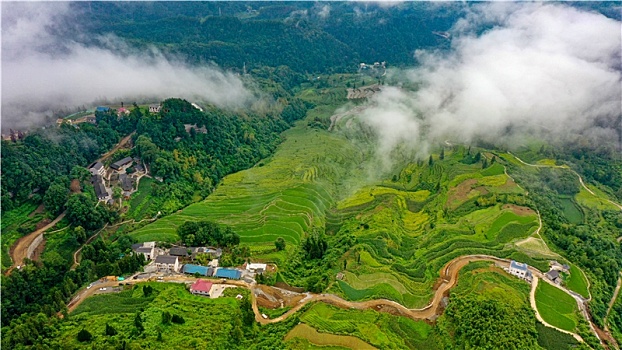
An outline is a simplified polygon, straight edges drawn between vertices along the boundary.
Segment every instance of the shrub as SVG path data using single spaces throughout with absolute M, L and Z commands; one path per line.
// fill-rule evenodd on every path
M 84 329 L 82 329 L 77 335 L 77 340 L 81 342 L 88 342 L 92 339 L 92 335 L 88 330 Z

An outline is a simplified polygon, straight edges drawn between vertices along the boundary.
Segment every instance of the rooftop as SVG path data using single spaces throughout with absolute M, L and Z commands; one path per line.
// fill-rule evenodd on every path
M 551 270 L 546 273 L 546 274 L 551 280 L 555 279 L 559 277 L 559 271 L 555 270 Z
M 194 283 L 192 284 L 191 289 L 192 290 L 196 291 L 200 291 L 204 292 L 209 293 L 210 290 L 212 286 L 212 283 L 204 280 L 199 279 Z
M 191 274 L 198 273 L 205 276 L 212 276 L 213 274 L 213 268 L 204 266 L 189 264 L 185 264 L 182 270 L 184 273 Z
M 238 279 L 241 277 L 241 273 L 239 270 L 233 269 L 222 268 L 218 268 L 215 273 L 214 276 L 219 278 Z
M 528 270 L 528 265 L 524 263 L 517 262 L 513 260 L 512 260 L 510 265 L 510 269 L 511 268 L 519 270 L 526 271 Z
M 174 256 L 164 255 L 160 255 L 156 257 L 155 262 L 157 264 L 174 264 L 177 262 L 178 258 L 179 257 Z
M 170 255 L 179 256 L 186 256 L 190 255 L 188 253 L 189 248 L 183 247 L 172 247 L 171 249 L 170 247 L 169 253 Z

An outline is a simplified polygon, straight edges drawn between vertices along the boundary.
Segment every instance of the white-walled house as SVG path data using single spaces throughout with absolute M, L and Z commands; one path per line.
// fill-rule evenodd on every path
M 178 256 L 160 255 L 156 257 L 155 261 L 155 265 L 158 270 L 168 270 L 172 271 L 179 272 L 180 266 Z

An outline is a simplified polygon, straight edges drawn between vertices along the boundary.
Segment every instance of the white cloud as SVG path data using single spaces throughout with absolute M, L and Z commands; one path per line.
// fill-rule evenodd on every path
M 99 46 L 85 45 L 62 37 L 58 32 L 66 29 L 76 15 L 67 3 L 6 3 L 2 4 L 2 121 L 4 126 L 26 127 L 41 120 L 42 116 L 61 108 L 92 104 L 96 100 L 104 99 L 131 102 L 137 99 L 156 100 L 171 97 L 179 97 L 212 103 L 222 107 L 232 107 L 246 105 L 254 98 L 237 76 L 213 66 L 190 66 L 179 60 L 168 58 L 153 48 L 145 51 L 133 50 L 121 39 L 108 35 L 98 36 Z
M 376 106 L 367 110 L 361 118 L 378 131 L 380 138 L 379 156 L 386 156 L 388 149 L 397 146 L 396 140 L 407 140 L 413 149 L 424 150 L 447 139 L 464 142 L 480 139 L 497 143 L 529 134 L 543 136 L 552 139 L 566 138 L 571 135 L 591 133 L 597 134 L 600 142 L 615 141 L 616 127 L 614 120 L 621 114 L 620 23 L 595 13 L 584 12 L 567 6 L 546 4 L 487 4 L 476 7 L 467 17 L 470 24 L 460 20 L 453 30 L 452 50 L 448 53 L 433 51 L 418 51 L 416 57 L 422 65 L 404 73 L 410 81 L 420 85 L 416 92 L 396 92 L 391 88 L 375 97 Z M 473 24 L 492 24 L 491 29 L 475 36 Z

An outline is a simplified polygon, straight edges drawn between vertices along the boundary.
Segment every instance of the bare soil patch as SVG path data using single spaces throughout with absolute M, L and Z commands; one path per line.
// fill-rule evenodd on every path
M 40 204 L 33 212 L 28 215 L 28 217 L 32 218 L 33 217 L 37 214 L 43 213 L 45 210 L 45 208 L 43 204 Z
M 477 179 L 467 179 L 461 183 L 457 186 L 449 190 L 448 195 L 447 206 L 452 208 L 456 208 L 462 203 L 468 200 L 468 195 L 472 190 L 473 185 L 477 184 Z
M 536 212 L 530 208 L 522 206 L 520 206 L 512 204 L 506 204 L 501 208 L 505 209 L 509 209 L 513 211 L 516 215 L 523 216 L 536 215 Z

